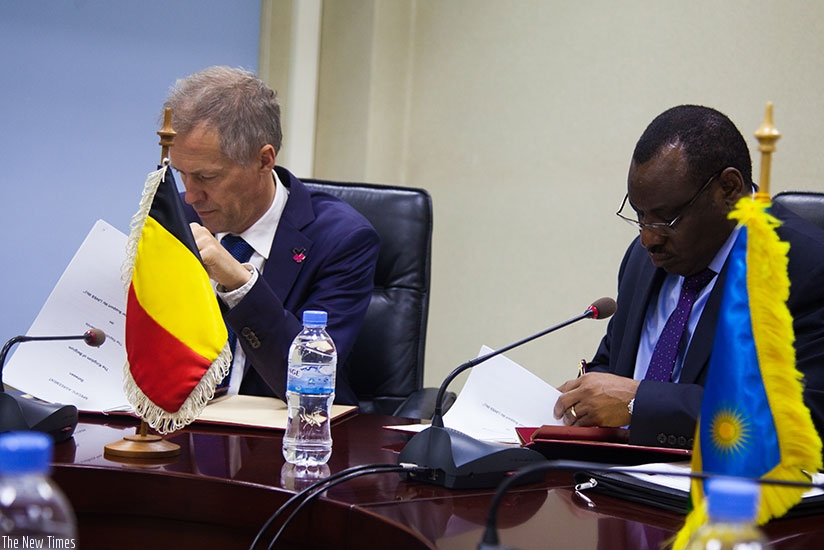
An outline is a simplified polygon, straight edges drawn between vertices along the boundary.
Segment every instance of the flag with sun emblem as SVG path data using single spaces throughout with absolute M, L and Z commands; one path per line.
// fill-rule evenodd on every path
M 742 198 L 730 216 L 741 225 L 728 261 L 725 285 L 693 451 L 692 469 L 714 474 L 799 481 L 810 481 L 809 475 L 822 467 L 821 440 L 816 431 L 809 411 L 803 402 L 801 375 L 795 366 L 794 335 L 791 315 L 786 305 L 789 292 L 787 269 L 788 243 L 781 241 L 774 229 L 781 223 L 769 213 L 769 195 L 758 193 L 754 198 Z M 763 485 L 757 521 L 762 524 L 785 513 L 800 501 L 804 489 Z M 683 548 L 691 535 L 707 518 L 702 480 L 694 480 L 691 489 L 692 510 L 676 538 L 674 548 Z

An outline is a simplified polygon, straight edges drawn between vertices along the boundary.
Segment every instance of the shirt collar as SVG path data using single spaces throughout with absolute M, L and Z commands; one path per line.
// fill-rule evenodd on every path
M 728 238 L 708 266 L 713 271 L 717 274 L 720 273 L 729 255 L 741 229 L 740 225 L 733 230 Z
M 276 187 L 274 199 L 266 212 L 246 230 L 239 235 L 265 260 L 268 260 L 275 234 L 288 198 L 289 191 L 283 184 L 275 171 L 272 171 Z M 228 232 L 223 232 L 215 235 L 219 242 Z

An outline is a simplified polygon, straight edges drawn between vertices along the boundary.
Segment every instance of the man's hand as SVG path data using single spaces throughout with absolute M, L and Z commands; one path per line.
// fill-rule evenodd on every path
M 562 393 L 555 405 L 554 414 L 555 418 L 562 418 L 566 425 L 586 426 L 618 427 L 630 424 L 631 417 L 627 409 L 628 402 L 634 398 L 640 382 L 633 379 L 606 373 L 586 373 L 575 379 L 566 382 L 558 388 Z
M 206 228 L 197 223 L 191 223 L 190 226 L 204 266 L 209 277 L 221 285 L 228 291 L 235 290 L 251 279 L 252 274 L 225 249 Z

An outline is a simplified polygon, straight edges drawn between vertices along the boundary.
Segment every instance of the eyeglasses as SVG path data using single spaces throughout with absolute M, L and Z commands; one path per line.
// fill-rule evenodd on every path
M 658 235 L 667 236 L 673 235 L 676 231 L 675 226 L 683 217 L 686 212 L 697 200 L 702 193 L 707 189 L 714 179 L 722 173 L 724 168 L 710 177 L 688 203 L 681 207 L 678 215 L 668 222 L 643 223 L 633 218 L 626 216 L 622 213 L 628 201 L 628 194 L 626 194 L 616 215 L 621 219 L 633 226 L 639 231 L 646 229 Z

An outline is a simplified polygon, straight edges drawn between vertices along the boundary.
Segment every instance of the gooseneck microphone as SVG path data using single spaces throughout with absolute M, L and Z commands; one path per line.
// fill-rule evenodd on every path
M 8 352 L 16 344 L 24 342 L 41 341 L 83 340 L 88 346 L 97 347 L 103 344 L 106 338 L 105 332 L 97 328 L 91 328 L 81 335 L 55 336 L 38 336 L 22 335 L 14 337 L 7 341 L 0 353 L 0 434 L 7 431 L 26 430 L 42 431 L 50 434 L 57 443 L 72 436 L 78 420 L 77 408 L 73 405 L 64 405 L 46 402 L 17 390 L 6 391 L 3 382 L 3 370 Z
M 427 469 L 425 474 L 411 470 L 403 474 L 408 478 L 446 487 L 473 489 L 495 487 L 510 472 L 532 463 L 545 460 L 543 455 L 531 449 L 477 440 L 459 431 L 444 427 L 442 415 L 443 398 L 450 382 L 462 372 L 500 354 L 583 319 L 606 319 L 616 312 L 617 305 L 614 299 L 606 297 L 595 301 L 581 314 L 512 344 L 466 362 L 451 372 L 441 385 L 437 394 L 431 426 L 412 437 L 401 452 L 398 460 L 398 464 L 413 464 Z M 525 476 L 522 483 L 532 482 L 532 478 Z
M 33 341 L 50 341 L 73 340 L 83 340 L 88 345 L 94 347 L 98 347 L 104 343 L 106 338 L 104 331 L 96 328 L 91 328 L 81 335 L 55 336 L 39 336 L 21 335 L 14 337 L 7 341 L 0 353 L 0 391 L 3 391 L 2 382 L 2 370 L 4 366 L 7 354 L 13 345 L 24 342 Z

